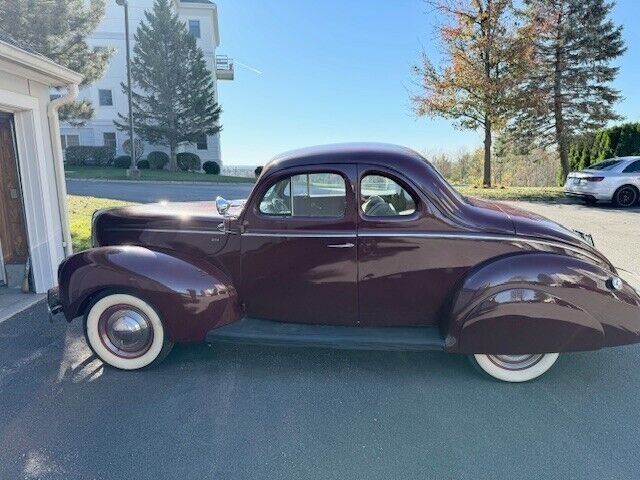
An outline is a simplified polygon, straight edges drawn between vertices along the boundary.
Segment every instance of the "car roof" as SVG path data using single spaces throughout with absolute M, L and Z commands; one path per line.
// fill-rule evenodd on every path
M 613 157 L 602 161 L 614 160 L 618 160 L 627 162 L 631 162 L 636 160 L 640 160 L 640 156 L 621 156 L 617 157 Z
M 266 164 L 263 170 L 263 175 L 274 171 L 299 166 L 338 163 L 364 163 L 392 167 L 400 171 L 412 170 L 418 167 L 425 168 L 426 164 L 425 159 L 418 153 L 408 148 L 398 145 L 382 143 L 340 143 L 314 146 L 293 150 L 277 155 Z

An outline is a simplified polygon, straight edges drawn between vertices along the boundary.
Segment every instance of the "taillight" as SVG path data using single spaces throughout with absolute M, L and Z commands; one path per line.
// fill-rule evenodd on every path
M 599 182 L 603 180 L 604 180 L 605 177 L 601 176 L 595 176 L 593 177 L 585 177 L 585 180 L 591 182 Z

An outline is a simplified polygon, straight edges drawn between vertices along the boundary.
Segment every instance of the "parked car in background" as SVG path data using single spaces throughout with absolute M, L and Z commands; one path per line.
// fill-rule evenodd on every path
M 52 313 L 62 312 L 69 321 L 83 316 L 88 343 L 99 358 L 116 368 L 133 370 L 159 362 L 176 342 L 202 341 L 377 349 L 436 350 L 469 355 L 475 366 L 497 379 L 515 382 L 531 380 L 551 368 L 560 353 L 640 342 L 640 292 L 618 276 L 616 269 L 593 245 L 591 236 L 567 229 L 541 216 L 503 204 L 460 196 L 420 154 L 402 147 L 374 144 L 345 144 L 310 148 L 283 154 L 266 164 L 248 200 L 232 203 L 220 198 L 215 202 L 144 205 L 98 211 L 93 218 L 93 248 L 70 257 L 59 268 L 59 289 L 50 290 L 48 302 Z
M 640 156 L 630 156 L 628 157 L 618 157 L 605 160 L 578 172 L 571 172 L 567 178 L 564 189 L 567 196 L 580 198 L 589 203 L 600 201 L 612 202 L 617 206 L 625 208 L 636 205 L 640 200 Z

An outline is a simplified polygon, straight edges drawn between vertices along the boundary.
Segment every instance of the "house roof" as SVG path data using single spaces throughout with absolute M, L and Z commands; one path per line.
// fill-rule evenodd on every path
M 0 30 L 0 70 L 2 67 L 2 61 L 6 61 L 16 66 L 11 69 L 11 73 L 37 78 L 37 80 L 52 86 L 62 86 L 68 84 L 79 84 L 82 79 L 81 75 L 71 70 L 56 63 L 45 56 L 38 53 L 32 45 L 25 41 L 16 39 L 5 31 Z

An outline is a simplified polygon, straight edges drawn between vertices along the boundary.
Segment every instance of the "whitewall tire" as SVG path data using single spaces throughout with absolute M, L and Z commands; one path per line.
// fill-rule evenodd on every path
M 134 370 L 143 368 L 159 362 L 169 353 L 173 344 L 166 338 L 164 326 L 157 312 L 146 302 L 138 297 L 127 294 L 111 294 L 101 298 L 92 305 L 85 318 L 85 331 L 87 340 L 92 350 L 104 363 L 123 370 Z
M 559 353 L 546 353 L 544 354 L 506 355 L 475 354 L 470 355 L 470 359 L 473 364 L 483 372 L 496 379 L 507 382 L 524 382 L 535 379 L 543 374 L 551 368 L 559 357 Z

